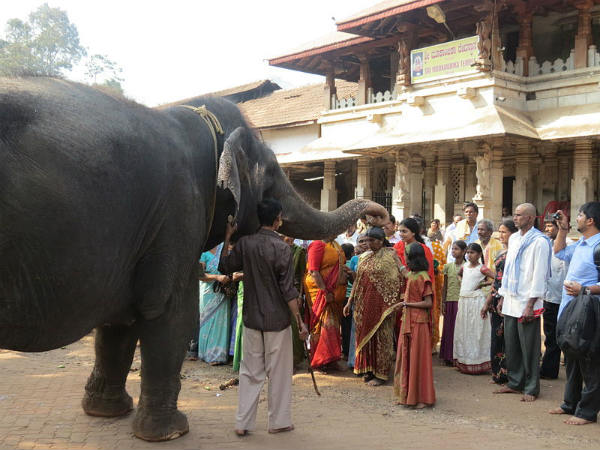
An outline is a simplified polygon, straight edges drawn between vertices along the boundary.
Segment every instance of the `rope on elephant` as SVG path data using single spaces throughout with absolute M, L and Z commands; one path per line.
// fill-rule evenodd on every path
M 215 114 L 208 110 L 205 104 L 199 107 L 187 105 L 179 105 L 192 111 L 199 115 L 204 120 L 210 131 L 213 139 L 214 147 L 215 169 L 215 176 L 218 172 L 219 162 L 217 134 L 221 135 L 225 134 L 223 128 Z M 216 188 L 213 197 L 213 206 L 209 218 L 209 225 L 213 221 L 216 203 Z

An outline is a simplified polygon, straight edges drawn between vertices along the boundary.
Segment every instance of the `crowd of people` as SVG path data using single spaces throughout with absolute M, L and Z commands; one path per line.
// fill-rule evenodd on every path
M 441 364 L 452 366 L 465 375 L 489 374 L 498 394 L 519 393 L 523 402 L 535 401 L 540 394 L 540 378 L 556 379 L 560 371 L 561 353 L 556 337 L 557 320 L 563 309 L 578 293 L 600 294 L 600 285 L 592 251 L 600 240 L 600 202 L 585 203 L 576 220 L 581 239 L 574 243 L 567 239 L 570 224 L 564 211 L 544 218 L 541 230 L 537 228 L 536 207 L 527 203 L 518 206 L 512 215 L 504 209 L 502 222 L 496 229 L 490 220 L 478 220 L 479 209 L 475 203 L 464 204 L 463 216 L 458 215 L 444 228 L 436 218 L 427 229 L 421 216 L 415 215 L 397 222 L 393 216 L 380 226 L 368 226 L 365 216 L 337 237 L 308 242 L 277 234 L 281 221 L 281 206 L 272 200 L 259 207 L 260 231 L 233 244 L 229 242 L 235 228 L 229 223 L 225 242 L 201 256 L 199 333 L 190 348 L 190 356 L 217 365 L 233 361 L 234 369 L 240 371 L 240 400 L 235 431 L 241 436 L 253 428 L 258 397 L 266 376 L 269 380 L 269 432 L 293 430 L 289 408 L 292 370 L 305 360 L 316 371 L 325 372 L 350 369 L 373 388 L 391 382 L 396 403 L 420 409 L 435 404 L 433 363 L 436 353 Z M 563 404 L 549 413 L 570 415 L 564 422 L 571 424 L 595 423 L 600 406 L 600 361 L 565 357 L 567 382 Z M 541 354 L 541 328 L 542 316 L 545 352 Z

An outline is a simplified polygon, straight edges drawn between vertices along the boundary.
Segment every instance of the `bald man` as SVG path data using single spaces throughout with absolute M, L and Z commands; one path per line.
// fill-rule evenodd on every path
M 499 293 L 504 299 L 498 307 L 504 316 L 504 334 L 508 384 L 494 393 L 523 393 L 521 400 L 527 402 L 535 401 L 539 395 L 540 385 L 539 362 L 541 353 L 540 318 L 543 308 L 543 299 L 550 274 L 551 243 L 547 236 L 533 227 L 536 216 L 536 208 L 531 203 L 523 203 L 516 208 L 513 219 L 519 231 L 510 237 L 501 287 Z

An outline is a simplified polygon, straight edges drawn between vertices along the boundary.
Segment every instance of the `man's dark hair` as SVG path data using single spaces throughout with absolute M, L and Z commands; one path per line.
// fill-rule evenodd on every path
M 275 220 L 282 211 L 282 207 L 281 203 L 277 200 L 272 198 L 264 198 L 257 206 L 257 213 L 259 221 L 261 226 L 272 226 Z
M 413 272 L 429 271 L 429 264 L 426 258 L 424 249 L 420 244 L 416 244 L 411 246 L 408 254 L 407 263 L 409 269 Z
M 466 202 L 463 207 L 463 211 L 464 211 L 469 207 L 471 207 L 476 211 L 474 212 L 478 213 L 478 206 L 473 202 Z
M 345 243 L 341 245 L 341 247 L 344 253 L 347 260 L 350 260 L 354 254 L 354 246 L 350 243 Z
M 396 224 L 396 220 L 394 216 L 395 215 L 391 215 L 390 213 L 389 217 L 390 221 L 392 224 Z
M 588 202 L 582 205 L 579 210 L 582 213 L 589 219 L 593 219 L 595 227 L 600 230 L 600 202 L 596 202 L 592 201 L 593 202 Z

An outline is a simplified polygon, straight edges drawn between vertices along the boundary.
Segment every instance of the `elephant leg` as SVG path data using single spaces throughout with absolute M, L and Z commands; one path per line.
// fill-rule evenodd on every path
M 115 325 L 117 326 L 104 326 L 96 328 L 95 343 L 96 360 L 94 368 L 87 382 L 85 389 L 85 395 L 82 401 L 82 406 L 87 415 L 106 417 L 112 417 L 124 415 L 133 409 L 133 400 L 127 393 L 125 387 L 127 376 L 131 365 L 137 342 L 137 332 L 134 326 Z
M 188 342 L 198 317 L 197 307 L 198 301 L 198 282 L 190 277 L 186 291 L 181 298 L 172 297 L 164 314 L 154 320 L 140 320 L 139 325 L 142 362 L 141 377 L 141 392 L 133 427 L 134 434 L 139 438 L 149 441 L 162 441 L 175 439 L 189 431 L 188 419 L 177 408 L 177 400 L 181 386 L 180 375 L 182 365 L 186 354 Z

